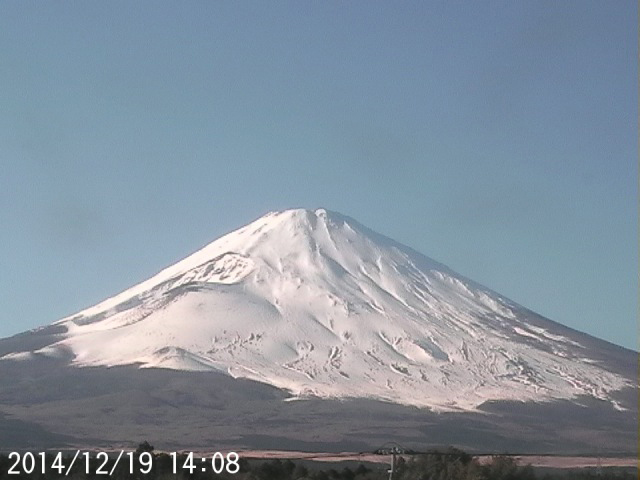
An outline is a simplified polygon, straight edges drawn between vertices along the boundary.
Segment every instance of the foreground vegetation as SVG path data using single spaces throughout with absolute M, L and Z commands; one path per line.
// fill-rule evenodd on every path
M 264 462 L 239 460 L 237 474 L 226 473 L 216 474 L 210 471 L 202 472 L 200 459 L 195 459 L 190 470 L 181 466 L 190 464 L 187 456 L 177 456 L 178 472 L 173 474 L 175 460 L 166 454 L 153 452 L 153 448 L 146 441 L 135 453 L 145 453 L 144 460 L 153 459 L 153 469 L 144 474 L 139 472 L 146 470 L 144 462 L 135 464 L 135 473 L 131 473 L 129 464 L 120 464 L 111 471 L 115 458 L 102 465 L 107 472 L 95 474 L 100 462 L 91 462 L 91 473 L 72 471 L 67 475 L 52 468 L 43 473 L 39 465 L 30 472 L 10 473 L 16 462 L 15 457 L 11 458 L 7 455 L 0 455 L 0 480 L 19 479 L 40 480 L 68 478 L 77 480 L 106 478 L 116 480 L 161 480 L 176 479 L 207 480 L 211 479 L 226 480 L 384 480 L 389 479 L 388 466 L 372 464 L 338 468 L 330 464 L 317 464 L 308 467 L 290 460 L 273 460 Z M 537 475 L 531 466 L 518 466 L 513 459 L 507 456 L 497 456 L 484 465 L 480 463 L 470 455 L 455 449 L 440 452 L 434 451 L 426 454 L 414 455 L 408 460 L 398 459 L 392 480 L 622 480 L 636 479 L 636 474 L 619 470 L 606 469 L 602 471 L 587 469 L 564 471 L 555 475 Z M 48 465 L 52 465 L 54 457 L 47 457 Z M 22 469 L 20 465 L 12 471 Z M 67 466 L 71 459 L 66 459 Z

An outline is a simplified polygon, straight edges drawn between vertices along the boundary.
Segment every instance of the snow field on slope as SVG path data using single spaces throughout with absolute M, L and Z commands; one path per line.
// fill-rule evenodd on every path
M 525 323 L 516 305 L 450 271 L 443 266 L 369 230 L 344 216 L 324 211 L 293 210 L 268 215 L 216 241 L 137 286 L 60 322 L 70 329 L 58 346 L 72 349 L 78 366 L 138 364 L 142 366 L 190 370 L 222 370 L 233 376 L 253 379 L 288 390 L 294 397 L 315 396 L 337 398 L 366 397 L 439 410 L 473 410 L 487 400 L 545 401 L 587 395 L 609 401 L 609 393 L 627 385 L 627 381 L 589 361 L 580 344 L 558 333 Z

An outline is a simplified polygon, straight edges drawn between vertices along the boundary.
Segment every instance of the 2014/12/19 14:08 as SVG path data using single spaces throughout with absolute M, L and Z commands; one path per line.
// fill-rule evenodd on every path
M 149 452 L 126 452 L 121 449 L 116 458 L 103 451 L 98 453 L 86 451 L 76 450 L 75 455 L 65 455 L 61 452 L 41 452 L 37 453 L 29 452 L 11 452 L 8 456 L 9 461 L 7 475 L 14 475 L 39 473 L 44 475 L 51 471 L 56 472 L 60 475 L 68 475 L 72 471 L 83 471 L 86 475 L 107 476 L 112 476 L 116 473 L 125 471 L 132 475 L 138 473 L 145 475 L 150 474 L 155 465 L 162 469 L 162 465 L 154 464 L 154 460 L 163 461 Z M 170 459 L 170 467 L 166 462 L 164 468 L 170 468 L 174 476 L 181 470 L 192 474 L 198 470 L 205 472 L 210 471 L 218 475 L 225 471 L 230 474 L 237 474 L 240 469 L 240 456 L 235 452 L 229 452 L 225 455 L 220 452 L 213 453 L 210 457 L 196 458 L 193 452 L 171 452 L 167 455 Z

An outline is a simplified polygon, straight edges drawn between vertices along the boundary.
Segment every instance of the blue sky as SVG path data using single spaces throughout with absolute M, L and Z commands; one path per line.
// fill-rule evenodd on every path
M 524 305 L 556 321 L 630 348 L 637 348 L 637 3 L 573 1 L 395 2 L 3 2 L 0 29 L 0 336 L 6 336 L 57 320 L 131 286 L 223 234 L 275 209 L 324 207 L 344 213 Z

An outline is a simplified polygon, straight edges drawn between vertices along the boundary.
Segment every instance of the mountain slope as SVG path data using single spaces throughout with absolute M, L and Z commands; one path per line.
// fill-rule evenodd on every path
M 221 371 L 233 376 L 259 381 L 288 391 L 291 397 L 366 398 L 445 411 L 472 411 L 491 401 L 546 401 L 569 400 L 580 403 L 589 397 L 623 409 L 615 392 L 633 386 L 633 354 L 545 319 L 454 272 L 439 263 L 370 230 L 347 217 L 328 211 L 292 210 L 269 214 L 219 239 L 153 277 L 93 307 L 55 323 L 59 332 L 43 347 L 13 349 L 0 358 L 7 362 L 39 357 L 69 358 L 76 367 L 130 365 L 197 371 Z

